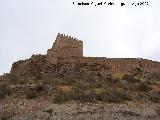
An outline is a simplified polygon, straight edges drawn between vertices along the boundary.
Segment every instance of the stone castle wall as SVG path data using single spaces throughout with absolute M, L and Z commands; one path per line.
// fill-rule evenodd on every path
M 11 74 L 23 74 L 28 73 L 32 74 L 45 73 L 49 73 L 54 74 L 54 72 L 73 71 L 93 71 L 102 72 L 121 73 L 126 73 L 131 71 L 136 68 L 139 68 L 145 72 L 152 73 L 159 73 L 160 71 L 160 62 L 153 61 L 145 59 L 137 58 L 114 58 L 94 57 L 66 57 L 68 58 L 61 57 L 57 58 L 57 63 L 55 64 L 48 64 L 48 61 L 46 61 L 46 56 L 36 55 L 34 55 L 29 59 L 17 62 L 12 65 Z
M 140 58 L 115 58 L 95 57 L 84 57 L 83 54 L 83 42 L 74 38 L 62 34 L 58 34 L 55 42 L 54 43 L 52 48 L 48 50 L 47 54 L 45 55 L 33 55 L 30 59 L 22 60 L 21 60 L 17 62 L 12 65 L 11 73 L 14 74 L 22 74 L 27 73 L 27 72 L 32 74 L 43 73 L 52 73 L 62 71 L 70 71 L 68 70 L 77 71 L 75 70 L 82 71 L 103 71 L 107 72 L 107 71 L 115 73 L 118 72 L 128 72 L 134 69 L 135 68 L 141 68 L 143 71 L 148 72 L 160 72 L 160 62 L 153 61 Z
M 31 58 L 25 60 L 21 60 L 12 64 L 12 67 L 10 73 L 15 75 L 18 74 L 24 74 L 28 73 L 31 74 L 35 73 L 36 75 L 36 72 L 42 72 L 44 68 L 46 63 L 45 60 L 46 56 L 44 55 L 32 55 Z
M 104 70 L 109 71 L 114 73 L 119 72 L 128 72 L 134 69 L 135 68 L 140 68 L 144 71 L 149 72 L 156 72 L 160 71 L 160 62 L 150 60 L 139 58 L 114 58 L 96 57 L 85 57 L 75 58 L 70 57 L 66 58 L 57 58 L 57 65 L 60 65 L 64 67 L 61 69 L 66 69 L 66 70 L 70 68 L 78 70 L 95 71 L 102 71 Z
M 50 63 L 55 63 L 56 65 L 57 59 L 55 58 L 62 57 L 82 57 L 83 55 L 83 42 L 77 39 L 70 36 L 67 36 L 63 34 L 58 34 L 56 39 L 54 43 L 52 48 L 47 51 L 47 57 L 48 61 L 52 62 Z

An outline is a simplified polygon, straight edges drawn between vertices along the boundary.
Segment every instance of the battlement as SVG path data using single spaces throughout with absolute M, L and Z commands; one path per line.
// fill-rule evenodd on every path
M 145 72 L 146 73 L 156 73 L 160 71 L 160 62 L 145 59 L 141 58 L 116 58 L 96 57 L 87 57 L 83 56 L 83 43 L 82 41 L 67 35 L 58 33 L 58 34 L 54 43 L 53 44 L 52 48 L 48 50 L 46 55 L 32 55 L 30 59 L 22 60 L 17 62 L 12 65 L 11 74 L 29 74 L 33 75 L 39 73 L 54 73 L 64 71 L 70 71 L 68 70 L 75 71 L 100 71 L 106 73 L 110 72 L 114 73 L 118 73 L 122 72 L 126 73 L 134 69 L 135 68 L 139 68 Z
M 56 45 L 60 47 L 61 45 L 61 47 L 64 46 L 69 46 L 70 48 L 73 47 L 77 47 L 77 51 L 78 50 L 78 46 L 81 46 L 82 47 L 81 50 L 83 50 L 83 45 L 83 41 L 79 40 L 76 38 L 74 38 L 70 36 L 63 34 L 58 33 L 58 34 L 54 43 L 53 42 L 53 47 L 52 48 L 56 46 Z M 64 47 L 63 49 L 65 49 Z
M 47 51 L 47 60 L 51 62 L 52 63 L 56 63 L 56 58 L 61 57 L 67 58 L 68 57 L 82 57 L 83 55 L 83 41 L 77 39 L 67 35 L 58 33 L 58 34 L 54 43 L 53 44 L 52 48 Z
M 56 40 L 61 39 L 59 38 L 63 39 L 67 39 L 74 42 L 81 42 L 83 41 L 79 40 L 78 39 L 71 36 L 66 35 L 64 34 L 58 33 L 57 38 L 56 36 Z

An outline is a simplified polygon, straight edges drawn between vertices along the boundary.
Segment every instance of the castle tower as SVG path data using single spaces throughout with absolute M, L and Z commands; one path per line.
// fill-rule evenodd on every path
M 57 37 L 54 43 L 53 44 L 52 48 L 47 51 L 47 59 L 53 63 L 55 62 L 56 58 L 61 57 L 67 58 L 68 57 L 83 57 L 83 41 L 77 39 L 67 35 L 58 33 Z

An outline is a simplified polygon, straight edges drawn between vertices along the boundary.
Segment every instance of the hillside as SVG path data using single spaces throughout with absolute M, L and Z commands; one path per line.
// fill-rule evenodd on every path
M 43 119 L 52 120 L 67 119 L 71 120 L 78 119 L 105 119 L 109 120 L 116 119 L 129 119 L 160 120 L 160 62 L 153 61 L 140 58 L 117 58 L 95 57 L 87 57 L 83 56 L 83 42 L 75 38 L 61 34 L 58 34 L 52 48 L 48 50 L 46 55 L 32 55 L 31 58 L 13 63 L 10 73 L 0 76 L 0 120 L 8 119 L 10 120 Z

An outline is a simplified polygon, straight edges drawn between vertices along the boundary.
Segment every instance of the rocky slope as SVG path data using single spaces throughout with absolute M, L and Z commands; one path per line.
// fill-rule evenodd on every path
M 146 102 L 127 102 L 119 104 L 113 103 L 105 103 L 101 102 L 95 103 L 80 103 L 71 101 L 66 103 L 60 104 L 54 104 L 50 98 L 44 98 L 43 96 L 43 98 L 32 100 L 18 99 L 1 101 L 0 106 L 0 120 L 52 120 L 159 120 L 160 118 L 160 104 L 154 104 L 150 102 L 144 103 Z
M 49 49 L 46 55 L 33 55 L 28 59 L 18 61 L 12 64 L 11 72 L 0 76 L 0 120 L 117 120 L 160 120 L 160 62 L 153 61 L 140 58 L 116 58 L 94 57 L 87 57 L 83 56 L 83 42 L 59 33 L 51 49 Z

